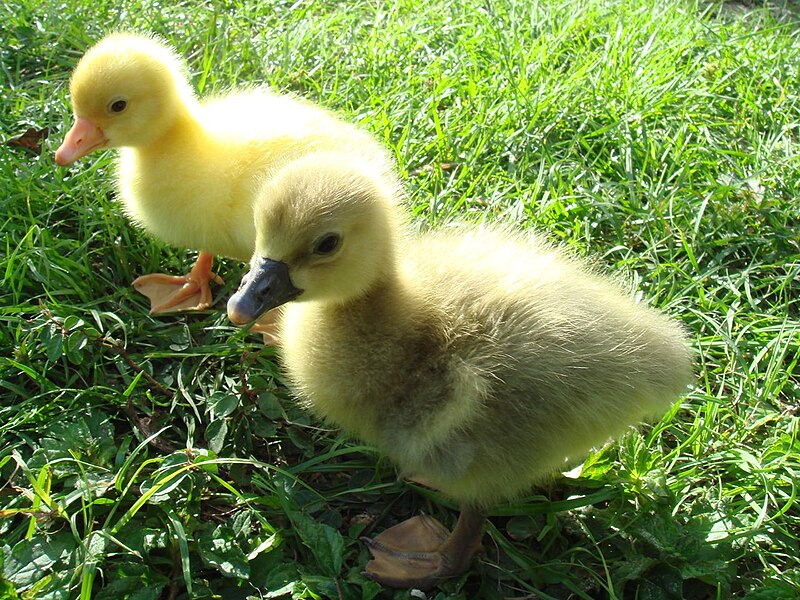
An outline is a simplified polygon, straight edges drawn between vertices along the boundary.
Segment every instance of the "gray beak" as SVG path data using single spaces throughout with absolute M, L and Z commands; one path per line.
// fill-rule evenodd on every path
M 256 320 L 264 313 L 289 301 L 301 294 L 302 290 L 298 289 L 292 284 L 289 274 L 288 265 L 284 262 L 259 257 L 251 266 L 250 270 L 243 278 L 239 290 L 228 300 L 227 309 L 229 318 L 234 324 L 241 325 L 246 324 Z

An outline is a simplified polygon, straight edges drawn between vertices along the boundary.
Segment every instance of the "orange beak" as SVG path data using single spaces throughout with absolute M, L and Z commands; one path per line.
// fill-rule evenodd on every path
M 103 146 L 108 142 L 102 130 L 87 119 L 83 118 L 77 118 L 71 128 L 66 134 L 62 143 L 55 153 L 55 163 L 61 166 L 66 166 L 71 164 L 82 157 Z

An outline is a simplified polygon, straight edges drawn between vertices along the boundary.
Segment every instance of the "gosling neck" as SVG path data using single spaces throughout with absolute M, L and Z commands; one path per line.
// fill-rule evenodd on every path
M 392 262 L 391 267 L 379 276 L 368 289 L 358 296 L 341 303 L 332 303 L 326 308 L 338 317 L 337 321 L 347 321 L 380 328 L 396 329 L 414 318 L 410 290 L 404 285 L 398 267 Z
M 171 119 L 165 119 L 163 126 L 158 128 L 158 133 L 151 139 L 133 148 L 143 154 L 162 154 L 167 153 L 174 148 L 180 148 L 185 155 L 187 144 L 194 140 L 202 140 L 204 133 L 202 126 L 196 116 L 195 107 L 190 105 L 180 105 L 173 108 L 173 115 Z

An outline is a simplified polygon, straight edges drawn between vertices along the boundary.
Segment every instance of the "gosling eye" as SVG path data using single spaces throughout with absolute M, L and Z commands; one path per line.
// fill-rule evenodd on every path
M 338 249 L 341 243 L 341 235 L 334 233 L 330 233 L 324 235 L 315 242 L 313 250 L 313 254 L 320 256 L 326 256 L 331 254 Z
M 111 101 L 108 106 L 108 112 L 114 114 L 118 114 L 124 112 L 127 107 L 127 100 L 118 98 Z

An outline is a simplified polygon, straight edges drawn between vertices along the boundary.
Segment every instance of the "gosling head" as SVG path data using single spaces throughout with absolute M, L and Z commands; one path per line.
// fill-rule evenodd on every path
M 343 303 L 363 295 L 394 269 L 393 247 L 397 233 L 398 219 L 394 206 L 397 191 L 382 173 L 376 173 L 359 161 L 333 155 L 312 155 L 294 162 L 266 183 L 260 191 L 254 205 L 254 215 L 257 234 L 255 252 L 239 289 L 228 302 L 228 315 L 233 323 L 244 324 L 253 321 L 266 311 L 292 300 Z
M 168 130 L 181 106 L 192 102 L 194 97 L 186 76 L 183 62 L 170 49 L 153 38 L 131 34 L 117 33 L 108 36 L 86 52 L 76 67 L 70 81 L 70 90 L 75 120 L 55 155 L 56 164 L 66 166 L 96 150 L 124 146 L 141 146 L 153 141 Z

